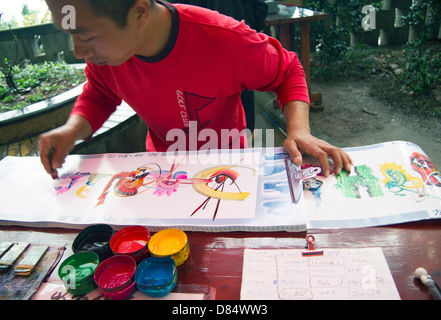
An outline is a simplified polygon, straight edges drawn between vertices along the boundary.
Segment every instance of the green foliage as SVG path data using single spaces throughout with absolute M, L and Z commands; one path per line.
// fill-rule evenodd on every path
M 416 42 L 409 43 L 406 48 L 405 62 L 405 68 L 402 74 L 399 78 L 403 85 L 407 87 L 416 98 L 423 96 L 432 94 L 437 86 L 441 85 L 441 53 L 438 51 L 440 47 L 433 47 L 429 44 L 423 43 L 420 41 L 414 41 Z
M 377 98 L 396 105 L 404 111 L 415 112 L 432 116 L 441 117 L 441 43 L 434 41 L 428 42 L 417 41 L 395 47 L 379 47 L 373 48 L 365 45 L 348 49 L 340 59 L 326 65 L 321 65 L 319 61 L 312 61 L 310 69 L 315 70 L 315 77 L 323 81 L 330 81 L 336 79 L 349 79 L 355 81 L 363 81 L 372 88 L 372 94 Z
M 79 70 L 63 62 L 45 62 L 40 64 L 33 64 L 27 63 L 23 66 L 12 66 L 13 79 L 16 86 L 15 88 L 9 88 L 3 76 L 0 82 L 0 112 L 21 108 L 28 104 L 40 101 L 69 87 L 77 86 L 85 81 L 84 70 Z M 4 75 L 1 71 L 0 69 L 0 75 Z
M 13 36 L 15 48 L 15 58 L 12 62 L 10 61 L 5 57 L 1 64 L 0 65 L 0 71 L 2 74 L 7 86 L 7 90 L 17 90 L 17 88 L 16 84 L 14 80 L 14 68 L 16 64 L 17 60 L 18 48 L 18 43 L 17 38 L 14 33 L 11 27 L 10 26 L 9 30 L 12 36 Z M 0 94 L 0 98 L 4 97 Z
M 0 89 L 0 98 L 6 96 L 6 95 L 9 91 L 8 88 L 1 86 Z
M 350 46 L 350 33 L 359 34 L 362 30 L 362 22 L 363 16 L 362 9 L 365 4 L 364 0 L 336 0 L 332 1 L 312 0 L 305 0 L 305 6 L 316 11 L 324 12 L 329 14 L 329 18 L 315 23 L 311 24 L 311 40 L 316 43 L 317 52 L 315 54 L 314 59 L 319 60 L 323 66 L 342 58 Z M 372 4 L 378 8 L 382 1 L 377 1 Z
M 75 84 L 80 84 L 82 77 L 77 73 L 79 71 L 63 62 L 45 62 L 41 64 L 26 64 L 23 68 L 15 67 L 15 77 L 18 88 L 22 90 L 26 90 L 34 88 L 43 84 L 46 82 L 51 81 L 58 79 L 69 79 Z
M 410 11 L 407 16 L 404 17 L 404 19 L 407 23 L 411 25 L 422 26 L 426 26 L 430 29 L 435 23 L 440 21 L 441 7 L 441 1 L 437 0 L 426 0 L 424 1 L 414 1 L 410 8 Z M 430 14 L 427 16 L 426 14 L 428 10 Z
M 404 21 L 420 30 L 418 39 L 406 44 L 404 54 L 399 62 L 403 69 L 401 74 L 396 75 L 398 83 L 406 91 L 419 103 L 416 103 L 418 111 L 433 113 L 437 115 L 441 115 L 441 102 L 434 98 L 441 89 L 441 52 L 439 43 L 430 40 L 436 38 L 439 28 L 439 23 L 441 20 L 441 0 L 428 0 L 426 1 L 415 1 L 410 8 L 408 15 L 404 17 Z
M 340 1 L 305 0 L 307 7 L 319 11 L 323 11 L 331 15 L 329 19 L 311 24 L 311 37 L 317 45 L 317 51 L 312 53 L 312 76 L 321 80 L 328 80 L 338 78 L 372 80 L 371 84 L 376 97 L 394 103 L 399 103 L 404 110 L 428 114 L 432 116 L 441 117 L 441 45 L 439 41 L 432 41 L 429 39 L 437 38 L 441 16 L 441 0 L 415 1 L 411 7 L 408 15 L 403 18 L 404 22 L 419 29 L 419 36 L 417 40 L 398 47 L 384 47 L 372 48 L 364 44 L 351 49 L 348 34 L 361 32 L 363 0 Z M 381 1 L 373 4 L 377 9 L 381 7 Z
M 14 78 L 15 64 L 10 62 L 5 57 L 2 65 L 0 65 L 0 71 L 7 87 L 6 86 L 5 90 L 17 90 L 17 87 Z

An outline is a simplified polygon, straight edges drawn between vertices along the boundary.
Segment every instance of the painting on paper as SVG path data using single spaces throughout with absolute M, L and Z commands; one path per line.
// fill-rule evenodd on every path
M 329 178 L 317 177 L 321 187 L 305 192 L 308 208 L 308 226 L 317 228 L 326 227 L 359 227 L 399 223 L 441 217 L 441 175 L 436 167 L 429 158 L 418 146 L 408 142 L 397 141 L 388 143 L 362 147 L 346 149 L 354 161 L 354 166 L 351 172 L 344 171 L 339 175 L 332 174 Z M 312 166 L 315 160 L 310 160 Z
M 38 157 L 13 158 L 8 157 L 0 161 L 0 223 L 5 224 L 32 224 L 66 226 L 81 226 L 97 223 L 106 223 L 119 226 L 130 225 L 143 225 L 155 228 L 177 227 L 184 230 L 205 231 L 304 231 L 308 228 L 353 228 L 393 224 L 441 217 L 441 176 L 437 168 L 417 145 L 408 142 L 397 141 L 374 145 L 345 149 L 355 162 L 351 172 L 344 171 L 339 175 L 332 174 L 326 178 L 319 174 L 303 183 L 303 193 L 298 203 L 292 203 L 285 161 L 290 156 L 281 148 L 252 149 L 229 151 L 217 150 L 205 155 L 198 153 L 178 154 L 142 153 L 132 154 L 70 155 L 59 174 L 60 178 L 54 181 L 45 173 Z M 320 165 L 316 159 L 305 156 L 302 168 L 315 167 Z
M 2 189 L 3 195 L 15 200 L 6 203 L 16 203 L 9 209 L 14 210 L 23 206 L 23 201 L 33 208 L 35 197 L 39 198 L 36 202 L 46 202 L 44 209 L 39 209 L 42 214 L 58 215 L 57 219 L 84 220 L 97 220 L 102 217 L 109 222 L 134 222 L 145 219 L 178 220 L 182 219 L 205 220 L 247 219 L 254 218 L 258 172 L 258 164 L 252 162 L 246 163 L 239 155 L 233 159 L 227 159 L 227 164 L 221 164 L 221 159 L 206 159 L 207 164 L 196 163 L 187 155 L 164 157 L 144 153 L 140 154 L 112 154 L 97 156 L 69 156 L 56 181 L 50 181 L 42 169 L 41 164 L 33 159 L 24 160 L 21 168 L 14 168 L 14 174 L 3 179 L 2 186 L 13 185 L 15 190 Z M 15 159 L 13 166 L 21 164 L 19 159 Z

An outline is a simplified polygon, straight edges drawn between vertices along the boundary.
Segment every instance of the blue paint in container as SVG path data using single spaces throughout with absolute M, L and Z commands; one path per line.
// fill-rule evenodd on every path
M 177 283 L 177 271 L 175 261 L 171 258 L 160 258 L 152 257 L 143 260 L 139 265 L 135 274 L 135 280 L 138 290 L 151 297 L 163 297 L 170 293 L 175 287 Z

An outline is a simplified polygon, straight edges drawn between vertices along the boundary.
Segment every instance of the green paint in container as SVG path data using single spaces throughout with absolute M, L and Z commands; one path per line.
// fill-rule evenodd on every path
M 58 274 L 68 292 L 74 295 L 84 295 L 92 291 L 97 287 L 94 278 L 94 273 L 99 263 L 99 258 L 97 254 L 92 252 L 77 252 L 63 261 L 58 270 Z

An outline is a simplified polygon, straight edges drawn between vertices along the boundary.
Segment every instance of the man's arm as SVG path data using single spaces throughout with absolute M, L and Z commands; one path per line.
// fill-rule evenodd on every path
M 41 135 L 39 143 L 40 155 L 41 162 L 45 170 L 55 179 L 58 177 L 57 169 L 61 168 L 65 158 L 74 147 L 77 140 L 90 138 L 95 131 L 98 130 L 116 108 L 120 104 L 122 100 L 117 96 L 107 87 L 106 82 L 100 72 L 98 66 L 88 64 L 85 70 L 88 80 L 83 87 L 83 92 L 78 96 L 73 109 L 66 123 L 60 127 Z
M 49 173 L 53 179 L 58 178 L 58 174 L 57 169 L 61 168 L 64 162 L 66 157 L 75 145 L 75 141 L 88 138 L 92 135 L 93 131 L 91 126 L 87 120 L 81 116 L 77 115 L 72 115 L 64 125 L 58 128 L 52 130 L 40 136 L 39 145 L 40 159 L 43 166 L 47 173 Z
M 287 138 L 284 142 L 284 147 L 289 153 L 293 162 L 300 166 L 302 162 L 302 154 L 308 154 L 318 159 L 321 164 L 323 174 L 327 177 L 330 171 L 330 166 L 328 157 L 331 157 L 334 163 L 334 173 L 340 174 L 342 168 L 350 172 L 353 160 L 343 150 L 315 137 L 311 135 L 309 124 L 309 106 L 306 102 L 300 101 L 290 101 L 284 106 L 283 111 L 287 124 Z

